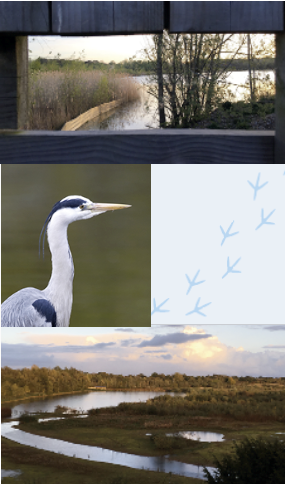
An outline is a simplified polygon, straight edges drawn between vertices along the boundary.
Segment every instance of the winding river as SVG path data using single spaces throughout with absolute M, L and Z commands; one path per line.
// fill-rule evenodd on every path
M 71 457 L 124 466 L 133 468 L 177 474 L 182 476 L 198 478 L 204 480 L 203 468 L 193 465 L 169 459 L 168 456 L 155 457 L 141 456 L 113 451 L 108 449 L 92 446 L 76 444 L 68 442 L 27 433 L 14 427 L 19 424 L 16 420 L 2 423 L 1 428 L 2 436 L 15 442 L 47 451 L 58 453 Z M 56 405 L 64 406 L 84 412 L 92 408 L 101 408 L 109 406 L 116 406 L 122 402 L 134 402 L 145 401 L 158 395 L 165 394 L 163 392 L 139 391 L 99 391 L 80 394 L 64 395 L 38 400 L 25 401 L 18 405 L 15 405 L 12 409 L 12 419 L 26 412 L 30 413 L 47 412 L 54 412 Z M 215 438 L 221 439 L 223 436 L 216 434 L 211 435 L 204 432 L 191 432 L 188 437 L 185 432 L 184 438 L 198 439 L 202 441 L 216 441 Z M 208 468 L 209 472 L 213 472 L 214 468 Z
M 99 447 L 77 444 L 27 433 L 14 427 L 20 422 L 14 421 L 2 423 L 1 428 L 2 437 L 4 437 L 18 443 L 43 450 L 60 454 L 71 457 L 134 468 L 175 474 L 188 477 L 192 477 L 205 480 L 202 467 L 171 460 L 167 456 L 159 457 L 155 457 L 141 456 L 113 451 Z M 212 468 L 207 468 L 211 473 L 215 470 Z

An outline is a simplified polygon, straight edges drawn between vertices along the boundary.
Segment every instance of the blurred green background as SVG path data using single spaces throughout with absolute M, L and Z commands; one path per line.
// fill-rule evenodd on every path
M 47 286 L 51 273 L 50 252 L 46 241 L 45 246 L 45 258 L 39 259 L 38 244 L 40 232 L 46 218 L 56 202 L 69 195 L 83 195 L 94 202 L 113 203 L 123 203 L 133 205 L 130 209 L 106 213 L 92 219 L 74 222 L 69 226 L 68 237 L 75 268 L 73 295 L 73 305 L 70 326 L 110 326 L 119 327 L 150 326 L 151 270 L 151 165 L 16 165 L 2 165 L 2 301 L 18 290 L 28 286 L 43 289 Z

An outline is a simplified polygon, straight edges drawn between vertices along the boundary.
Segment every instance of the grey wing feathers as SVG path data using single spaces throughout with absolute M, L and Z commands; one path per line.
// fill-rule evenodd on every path
M 54 308 L 50 302 L 45 297 L 43 292 L 34 288 L 26 288 L 17 292 L 4 301 L 1 307 L 1 327 L 49 327 L 56 326 L 56 313 Z

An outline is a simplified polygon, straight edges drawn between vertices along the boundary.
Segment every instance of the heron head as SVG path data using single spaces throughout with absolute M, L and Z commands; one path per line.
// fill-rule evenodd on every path
M 128 208 L 132 206 L 130 205 L 106 203 L 95 203 L 83 196 L 74 195 L 72 196 L 68 196 L 55 204 L 52 209 L 45 222 L 40 235 L 40 240 L 43 233 L 43 247 L 45 237 L 49 223 L 53 220 L 60 224 L 66 225 L 66 226 L 75 221 L 80 220 L 88 219 L 105 212 L 110 211 Z

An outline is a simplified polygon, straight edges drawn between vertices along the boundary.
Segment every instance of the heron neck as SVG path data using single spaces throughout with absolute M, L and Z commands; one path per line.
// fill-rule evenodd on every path
M 73 285 L 74 269 L 72 255 L 68 243 L 67 232 L 68 224 L 63 223 L 52 219 L 48 227 L 47 233 L 48 241 L 51 253 L 52 267 L 52 274 L 48 285 L 45 291 L 49 299 L 54 306 L 57 314 L 57 326 L 69 326 L 70 314 L 71 314 Z

